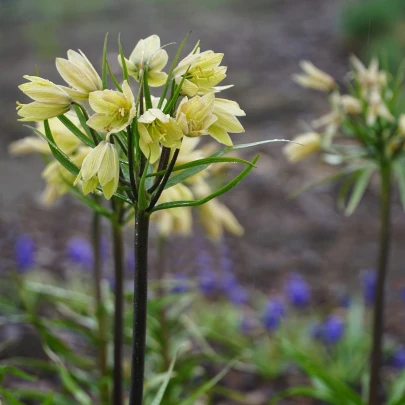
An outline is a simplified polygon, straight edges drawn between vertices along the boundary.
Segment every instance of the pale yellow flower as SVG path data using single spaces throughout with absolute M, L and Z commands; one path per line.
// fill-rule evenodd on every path
M 19 121 L 41 121 L 64 114 L 69 111 L 72 100 L 71 96 L 59 86 L 50 81 L 34 76 L 25 75 L 24 78 L 30 81 L 19 86 L 19 89 L 32 99 L 35 101 L 31 103 L 25 104 L 17 103 L 17 107 L 18 115 L 22 117 Z
M 284 148 L 284 153 L 287 158 L 290 162 L 295 163 L 319 151 L 321 147 L 321 138 L 320 134 L 314 132 L 310 132 L 299 135 L 293 139 L 293 143 L 288 143 Z
M 98 131 L 105 132 L 109 134 L 119 132 L 127 127 L 132 121 L 136 113 L 136 109 L 134 96 L 129 86 L 127 80 L 122 84 L 123 93 L 117 91 L 109 90 L 97 91 L 90 93 L 89 102 L 92 109 L 96 112 L 87 122 L 90 127 Z
M 209 132 L 208 128 L 218 119 L 213 113 L 215 97 L 213 91 L 201 97 L 197 96 L 190 99 L 184 97 L 177 110 L 176 117 L 177 122 L 182 129 L 184 135 L 190 137 L 197 137 L 203 135 L 207 135 Z
M 336 87 L 336 83 L 333 77 L 319 69 L 309 61 L 301 61 L 300 65 L 304 73 L 293 75 L 293 80 L 299 84 L 304 87 L 310 88 L 321 91 L 328 92 L 332 90 Z
M 170 148 L 179 148 L 181 144 L 181 140 L 183 136 L 183 131 L 173 118 L 169 115 L 163 113 L 159 108 L 151 108 L 144 113 L 138 120 L 138 127 L 140 135 L 140 147 L 143 153 L 146 157 L 150 157 L 150 163 L 156 162 L 160 155 L 160 145 Z
M 344 112 L 350 115 L 357 115 L 361 113 L 362 111 L 362 105 L 361 101 L 354 97 L 349 95 L 344 95 L 340 97 L 340 101 L 341 107 L 342 107 Z
M 118 150 L 115 145 L 107 141 L 102 141 L 88 154 L 84 160 L 79 173 L 74 183 L 75 186 L 81 178 L 82 182 L 82 188 L 85 195 L 96 190 L 99 183 L 102 186 L 103 193 L 108 201 L 116 191 L 119 183 L 119 168 L 120 170 Z
M 355 76 L 359 82 L 362 87 L 363 92 L 365 92 L 369 89 L 380 88 L 387 84 L 387 76 L 386 72 L 379 70 L 379 63 L 377 58 L 372 59 L 368 68 L 354 55 L 350 56 L 350 60 L 355 70 Z
M 219 142 L 228 146 L 233 144 L 228 132 L 233 133 L 240 133 L 244 132 L 244 128 L 236 117 L 239 116 L 246 116 L 245 112 L 239 107 L 238 103 L 227 99 L 215 98 L 213 114 L 217 119 L 208 129 L 210 135 Z
M 168 59 L 168 53 L 163 49 L 161 49 L 160 38 L 156 35 L 152 35 L 147 38 L 139 41 L 131 54 L 129 60 L 125 58 L 126 66 L 129 74 L 135 78 L 139 82 L 141 79 L 143 72 L 143 68 L 148 64 L 148 84 L 153 87 L 163 86 L 167 79 L 167 74 L 161 71 L 166 66 Z M 118 55 L 118 60 L 121 66 L 122 63 L 120 55 Z
M 82 143 L 58 118 L 49 118 L 49 124 L 55 143 L 64 153 L 69 155 L 77 149 Z M 21 139 L 14 142 L 9 145 L 9 152 L 14 155 L 23 155 L 33 153 L 52 154 L 48 143 L 42 138 L 36 135 L 32 135 Z M 79 119 L 74 114 L 67 114 L 68 118 L 80 129 L 82 129 Z M 45 135 L 44 123 L 42 121 L 36 123 L 36 127 L 41 133 Z M 86 134 L 82 131 L 84 136 Z
M 75 176 L 71 173 L 57 161 L 55 160 L 47 165 L 43 171 L 42 176 L 46 183 L 46 186 L 41 197 L 41 202 L 48 207 L 54 204 L 58 198 L 68 193 L 74 182 Z M 79 167 L 81 166 L 85 158 L 92 149 L 92 148 L 85 146 L 80 146 L 74 154 L 69 157 L 75 165 Z
M 222 238 L 225 230 L 237 236 L 241 236 L 245 231 L 234 215 L 227 207 L 216 199 L 213 199 L 202 205 L 197 207 L 197 209 L 200 219 L 201 224 L 208 236 L 214 240 L 218 240 Z M 212 193 L 211 192 L 210 188 L 206 182 L 201 181 L 192 189 L 198 198 L 202 198 Z
M 384 102 L 379 91 L 375 89 L 370 92 L 368 99 L 368 105 L 366 115 L 366 119 L 367 125 L 373 126 L 379 117 L 384 119 L 390 122 L 394 121 L 394 118 L 387 106 Z
M 168 236 L 172 234 L 190 235 L 192 228 L 192 215 L 190 207 L 177 207 L 179 208 L 174 208 L 157 211 L 151 216 L 151 220 L 156 223 L 160 235 L 164 236 Z M 179 183 L 174 186 L 164 190 L 158 202 L 160 204 L 170 202 L 185 200 L 193 200 L 194 198 L 190 189 L 181 183 Z
M 182 89 L 182 94 L 192 97 L 196 95 L 203 95 L 213 91 L 215 92 L 223 90 L 232 86 L 233 85 L 217 87 L 217 84 L 221 82 L 226 76 L 227 67 L 223 66 L 219 66 L 223 58 L 224 54 L 222 53 L 215 53 L 210 50 L 200 53 L 199 47 L 195 53 L 190 54 L 180 62 L 178 66 L 174 69 L 173 73 L 176 83 L 179 84 L 186 73 L 187 72 Z
M 89 97 L 89 93 L 99 90 L 102 90 L 103 86 L 101 78 L 91 63 L 82 51 L 77 52 L 72 50 L 67 51 L 68 59 L 56 58 L 56 67 L 61 77 L 73 88 L 62 87 L 66 92 L 70 94 L 72 98 L 87 100 Z

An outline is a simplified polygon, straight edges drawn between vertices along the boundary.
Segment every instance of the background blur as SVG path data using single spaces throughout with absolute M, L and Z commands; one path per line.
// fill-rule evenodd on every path
M 33 74 L 36 65 L 41 76 L 60 82 L 54 64 L 56 56 L 65 57 L 67 49 L 82 49 L 95 65 L 99 67 L 105 32 L 110 32 L 109 59 L 116 70 L 116 40 L 120 32 L 125 53 L 129 54 L 139 39 L 157 33 L 164 43 L 175 41 L 179 44 L 187 32 L 193 30 L 187 51 L 200 39 L 203 50 L 210 49 L 225 53 L 224 64 L 228 66 L 227 84 L 236 84 L 224 96 L 238 101 L 248 115 L 242 120 L 247 133 L 233 136 L 235 144 L 273 138 L 291 138 L 298 133 L 306 131 L 306 123 L 328 110 L 322 94 L 301 89 L 291 81 L 291 74 L 299 70 L 298 64 L 301 59 L 308 59 L 341 81 L 347 70 L 347 57 L 353 51 L 367 60 L 372 54 L 381 54 L 394 70 L 405 54 L 405 2 L 401 0 L 342 1 L 334 0 L 161 0 L 0 0 L 0 161 L 0 270 L 12 267 L 14 239 L 22 233 L 30 234 L 36 241 L 40 266 L 61 270 L 61 258 L 66 241 L 74 235 L 87 235 L 90 219 L 87 210 L 67 196 L 50 210 L 41 209 L 38 198 L 43 188 L 41 173 L 44 164 L 39 156 L 13 158 L 8 155 L 7 144 L 31 133 L 17 121 L 14 102 L 25 99 L 16 86 L 22 83 L 24 74 Z M 259 288 L 265 292 L 277 289 L 288 271 L 299 271 L 315 286 L 321 303 L 329 292 L 338 292 L 348 284 L 357 289 L 360 271 L 372 267 L 375 262 L 378 225 L 378 199 L 372 189 L 353 216 L 347 219 L 336 209 L 337 186 L 323 186 L 290 200 L 287 196 L 305 183 L 324 176 L 331 169 L 314 159 L 293 166 L 287 163 L 282 153 L 282 144 L 260 147 L 261 156 L 258 167 L 249 178 L 226 196 L 225 200 L 247 231 L 241 239 L 230 238 L 225 241 L 242 283 L 252 290 Z M 404 265 L 405 219 L 396 195 L 393 213 L 394 229 L 390 275 L 391 304 L 395 305 L 396 290 L 405 284 Z M 190 246 L 194 243 L 176 238 L 172 243 L 174 252 L 179 252 L 181 246 Z M 190 264 L 193 250 L 181 249 Z M 168 47 L 171 55 L 176 47 Z M 257 151 L 248 151 L 250 157 Z

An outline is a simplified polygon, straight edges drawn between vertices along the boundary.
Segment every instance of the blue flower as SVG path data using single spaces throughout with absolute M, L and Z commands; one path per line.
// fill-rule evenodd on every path
M 93 252 L 92 247 L 88 240 L 84 238 L 80 237 L 73 237 L 68 241 L 66 249 L 66 253 L 69 261 L 74 264 L 82 267 L 85 269 L 91 269 L 93 262 Z
M 188 283 L 188 279 L 186 275 L 181 273 L 177 273 L 173 278 L 174 282 L 174 286 L 171 291 L 172 293 L 177 294 L 181 294 L 187 292 L 189 289 Z
M 367 306 L 371 306 L 374 304 L 375 296 L 375 291 L 377 280 L 377 275 L 375 270 L 367 270 L 365 271 L 364 271 L 361 278 L 361 282 L 363 290 L 363 295 L 364 301 Z
M 229 272 L 224 272 L 221 277 L 220 282 L 220 287 L 223 292 L 227 293 L 233 289 L 234 287 L 238 285 L 238 281 L 236 277 L 233 273 Z
M 330 315 L 325 321 L 322 327 L 322 338 L 325 343 L 330 344 L 334 344 L 338 342 L 343 337 L 345 330 L 345 326 L 344 322 L 342 318 L 336 315 Z
M 199 273 L 199 287 L 200 291 L 204 294 L 209 294 L 215 291 L 215 290 L 217 286 L 217 282 L 215 272 L 214 272 L 210 270 L 201 270 Z
M 311 297 L 311 293 L 310 288 L 307 282 L 303 279 L 301 275 L 294 273 L 290 275 L 290 276 L 286 283 L 285 290 L 290 303 L 294 306 L 298 308 L 302 308 L 306 307 L 310 303 Z
M 33 240 L 30 236 L 26 235 L 22 235 L 17 238 L 14 246 L 15 260 L 17 269 L 21 271 L 25 271 L 29 269 L 34 267 L 36 263 L 36 255 L 35 244 Z
M 395 368 L 399 370 L 405 369 L 405 347 L 399 347 L 393 354 L 391 359 L 391 363 L 393 366 Z
M 338 302 L 339 306 L 343 307 L 344 308 L 349 308 L 351 306 L 352 300 L 351 296 L 349 294 L 345 294 L 340 297 Z
M 248 294 L 245 288 L 237 284 L 228 290 L 227 295 L 230 301 L 235 305 L 242 305 L 247 303 L 248 299 Z
M 265 328 L 272 331 L 278 329 L 282 319 L 284 318 L 286 313 L 286 309 L 284 303 L 279 299 L 270 299 L 266 305 L 262 315 L 262 321 Z

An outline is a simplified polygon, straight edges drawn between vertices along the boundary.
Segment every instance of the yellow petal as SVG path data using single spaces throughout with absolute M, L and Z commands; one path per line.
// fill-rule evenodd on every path
M 213 138 L 219 142 L 228 146 L 232 146 L 234 144 L 233 143 L 228 133 L 222 128 L 214 124 L 208 129 L 209 133 Z
M 91 178 L 96 175 L 103 161 L 106 152 L 108 148 L 108 144 L 106 141 L 102 141 L 87 155 L 83 162 L 81 170 L 83 181 L 87 181 Z

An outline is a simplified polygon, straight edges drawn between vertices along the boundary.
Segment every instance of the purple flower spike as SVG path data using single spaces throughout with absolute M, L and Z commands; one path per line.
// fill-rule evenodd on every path
M 172 293 L 177 294 L 181 294 L 186 292 L 189 290 L 188 283 L 188 279 L 186 275 L 181 273 L 179 273 L 174 276 L 174 286 L 171 291 Z
M 91 269 L 93 262 L 93 252 L 92 247 L 88 240 L 84 238 L 80 237 L 72 237 L 68 242 L 66 250 L 67 256 L 69 261 L 74 264 L 79 266 L 87 270 Z
M 30 269 L 34 267 L 36 263 L 35 244 L 33 240 L 30 236 L 26 235 L 21 235 L 16 241 L 14 248 L 16 266 L 18 271 L 25 271 Z
M 290 303 L 297 308 L 304 308 L 308 306 L 310 302 L 311 298 L 311 293 L 310 288 L 307 282 L 303 279 L 301 275 L 295 273 L 290 275 L 290 276 L 286 283 L 285 290 Z
M 246 290 L 246 289 L 239 285 L 236 285 L 228 290 L 227 295 L 230 301 L 235 305 L 243 305 L 247 303 L 248 301 L 248 294 Z
M 262 321 L 265 328 L 272 331 L 276 330 L 280 326 L 281 320 L 285 317 L 286 311 L 284 303 L 279 299 L 270 299 L 267 304 L 264 310 L 262 317 Z
M 399 370 L 401 370 L 405 369 L 405 347 L 399 347 L 393 354 L 391 360 L 393 367 Z
M 327 344 L 334 344 L 341 340 L 344 334 L 345 328 L 344 320 L 340 317 L 335 315 L 330 315 L 326 320 L 323 325 L 322 330 L 322 335 L 323 341 Z
M 364 301 L 367 306 L 371 306 L 374 304 L 375 296 L 375 291 L 377 279 L 377 274 L 375 270 L 367 270 L 365 271 L 364 271 L 361 278 L 361 282 L 363 290 L 363 295 Z

